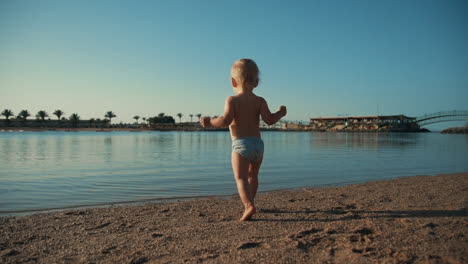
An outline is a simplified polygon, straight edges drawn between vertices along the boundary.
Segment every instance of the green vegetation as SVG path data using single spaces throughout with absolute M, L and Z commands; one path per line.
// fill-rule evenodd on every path
M 73 113 L 69 118 L 69 119 L 72 124 L 72 126 L 76 128 L 78 123 L 80 119 L 80 117 L 77 113 Z
M 174 124 L 175 122 L 174 118 L 171 116 L 166 116 L 164 113 L 160 113 L 158 116 L 152 117 L 148 119 L 150 125 L 155 124 Z
M 161 125 L 164 127 L 170 127 L 175 125 L 175 120 L 173 117 L 162 112 L 155 116 L 151 117 L 141 117 L 139 114 L 132 117 L 137 122 L 125 124 L 121 122 L 120 124 L 111 124 L 111 119 L 118 116 L 112 111 L 107 111 L 104 116 L 104 119 L 96 118 L 91 118 L 88 120 L 81 120 L 81 117 L 76 113 L 71 114 L 68 118 L 64 117 L 65 112 L 59 109 L 55 110 L 53 113 L 58 119 L 51 120 L 47 111 L 41 110 L 35 115 L 36 119 L 28 119 L 31 115 L 28 110 L 21 110 L 16 117 L 11 109 L 4 109 L 0 114 L 0 115 L 5 117 L 5 119 L 0 119 L 0 127 L 33 127 L 62 128 L 102 128 L 106 127 L 117 128 L 144 128 L 157 127 Z M 179 123 L 183 124 L 181 119 L 184 115 L 182 113 L 178 113 Z M 194 115 L 192 114 L 188 114 L 192 123 Z M 144 121 L 140 123 L 139 122 L 140 117 Z M 201 113 L 196 115 L 201 118 Z M 193 125 L 187 124 L 189 127 Z
M 47 116 L 48 118 L 48 115 L 46 111 L 42 110 L 41 110 L 36 114 L 36 118 L 40 118 L 43 122 Z
M 23 127 L 26 122 L 27 118 L 31 115 L 28 110 L 23 110 L 19 113 L 18 117 L 21 121 L 21 122 L 23 125 Z
M 9 118 L 14 115 L 12 111 L 8 109 L 6 109 L 0 114 L 4 116 L 5 116 L 7 125 L 10 123 L 10 119 Z
M 63 111 L 59 110 L 55 110 L 53 114 L 57 116 L 59 121 L 61 119 L 61 115 L 62 117 L 65 113 Z
M 109 124 L 111 123 L 111 119 L 115 117 L 117 117 L 112 111 L 108 111 L 107 113 L 106 111 L 105 117 L 109 119 Z
M 12 111 L 8 109 L 6 109 L 0 114 L 4 116 L 5 116 L 5 117 L 8 121 L 9 117 L 10 117 L 14 115 Z

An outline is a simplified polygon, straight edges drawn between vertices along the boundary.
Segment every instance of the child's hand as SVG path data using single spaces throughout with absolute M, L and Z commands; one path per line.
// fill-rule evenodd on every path
M 286 106 L 280 106 L 278 110 L 279 113 L 283 116 L 285 116 L 287 114 L 287 110 Z
M 212 118 L 208 117 L 201 117 L 200 120 L 200 122 L 202 126 L 203 127 L 205 128 L 210 126 L 210 119 Z

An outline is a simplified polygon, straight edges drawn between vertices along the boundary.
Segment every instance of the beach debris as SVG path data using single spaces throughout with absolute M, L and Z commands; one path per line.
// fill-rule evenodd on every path
M 163 237 L 163 234 L 155 233 L 154 232 L 151 236 L 153 237 L 151 238 L 158 238 Z

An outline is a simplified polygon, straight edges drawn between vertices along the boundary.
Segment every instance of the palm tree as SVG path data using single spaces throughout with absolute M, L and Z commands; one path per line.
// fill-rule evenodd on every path
M 61 110 L 55 110 L 53 114 L 57 116 L 58 118 L 58 120 L 60 120 L 62 115 L 66 114 Z
M 148 118 L 144 117 L 141 119 L 145 122 L 143 123 L 146 123 L 146 119 Z
M 0 114 L 4 116 L 5 116 L 8 121 L 9 117 L 14 115 L 12 111 L 8 109 L 6 109 Z
M 115 117 L 117 117 L 112 111 L 108 111 L 107 113 L 106 111 L 105 117 L 108 118 L 109 118 L 109 124 L 111 123 L 111 119 Z
M 191 122 L 193 122 L 192 118 L 193 120 L 193 114 L 188 115 L 190 116 Z
M 23 126 L 29 116 L 31 116 L 29 112 L 27 111 L 29 110 L 23 110 L 18 114 L 18 118 L 22 119 L 23 124 Z
M 177 115 L 179 118 L 179 123 L 181 123 L 181 117 L 184 115 L 182 113 L 178 113 Z
M 40 110 L 36 115 L 36 117 L 41 118 L 41 119 L 43 122 L 45 118 L 49 116 L 48 115 L 46 111 L 42 110 Z
M 71 122 L 73 127 L 76 127 L 80 119 L 80 117 L 77 113 L 73 113 L 69 118 L 69 119 Z
M 138 124 L 138 119 L 141 117 L 137 115 L 132 118 L 135 119 L 137 124 Z
M 158 117 L 162 119 L 165 115 L 165 113 L 160 113 L 159 112 Z
M 0 114 L 4 116 L 5 116 L 6 120 L 6 123 L 9 124 L 10 122 L 9 118 L 14 115 L 12 111 L 8 109 L 6 109 Z
M 197 118 L 200 119 L 202 115 L 203 114 L 199 113 L 195 116 L 199 117 Z

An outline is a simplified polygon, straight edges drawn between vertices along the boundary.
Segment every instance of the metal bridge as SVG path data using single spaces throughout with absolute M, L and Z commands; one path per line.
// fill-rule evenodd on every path
M 416 117 L 416 121 L 420 127 L 430 124 L 443 122 L 454 121 L 468 121 L 468 111 L 447 111 L 443 112 L 439 112 Z

